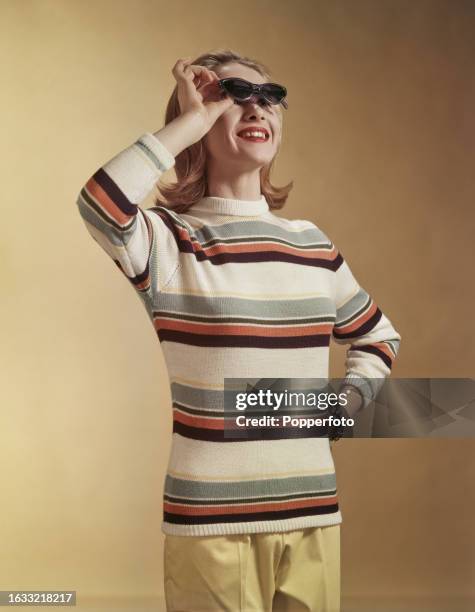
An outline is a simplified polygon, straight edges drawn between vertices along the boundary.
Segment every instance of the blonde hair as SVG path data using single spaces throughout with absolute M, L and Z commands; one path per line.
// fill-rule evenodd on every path
M 177 178 L 177 183 L 156 185 L 164 198 L 156 197 L 155 206 L 163 206 L 182 214 L 207 194 L 207 186 L 206 167 L 207 157 L 204 143 L 202 139 L 185 149 L 175 157 L 175 170 Z M 255 70 L 265 78 L 270 78 L 270 72 L 266 66 L 260 62 L 241 55 L 229 49 L 224 49 L 213 52 L 205 53 L 196 58 L 192 63 L 214 70 L 218 66 L 232 62 L 239 63 Z M 293 186 L 293 181 L 282 187 L 277 187 L 272 184 L 270 178 L 271 169 L 277 154 L 269 163 L 260 169 L 260 182 L 261 192 L 267 200 L 270 209 L 279 209 L 283 207 Z M 165 125 L 169 123 L 180 114 L 180 110 L 176 85 L 167 104 L 165 119 Z

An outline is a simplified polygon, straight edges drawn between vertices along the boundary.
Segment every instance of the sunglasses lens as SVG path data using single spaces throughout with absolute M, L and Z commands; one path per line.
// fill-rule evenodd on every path
M 286 94 L 286 90 L 284 88 L 277 85 L 269 84 L 264 87 L 265 94 L 267 98 L 272 104 L 276 104 L 280 103 L 283 98 L 284 98 Z
M 224 82 L 225 90 L 235 98 L 241 100 L 245 100 L 252 92 L 252 88 L 244 81 L 238 79 L 235 79 Z

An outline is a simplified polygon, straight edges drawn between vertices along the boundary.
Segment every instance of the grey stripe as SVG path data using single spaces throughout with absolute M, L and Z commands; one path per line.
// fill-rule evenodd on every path
M 265 479 L 250 481 L 226 482 L 212 482 L 194 481 L 176 478 L 167 474 L 165 481 L 165 494 L 174 495 L 193 499 L 204 498 L 202 499 L 216 498 L 223 499 L 230 498 L 257 497 L 270 494 L 284 494 L 308 492 L 334 492 L 336 488 L 336 474 L 332 474 Z
M 223 414 L 224 398 L 224 390 L 206 389 L 198 388 L 180 384 L 180 383 L 174 381 L 170 385 L 172 400 L 182 404 L 212 411 L 221 411 Z
M 390 345 L 395 355 L 397 355 L 399 348 L 400 344 L 400 340 L 396 339 L 392 339 L 390 340 L 386 340 L 385 342 Z
M 243 239 L 255 237 L 262 241 L 267 237 L 271 238 L 280 238 L 293 245 L 302 246 L 308 243 L 314 248 L 325 248 L 331 250 L 333 245 L 327 236 L 320 230 L 310 228 L 295 232 L 289 231 L 270 222 L 253 220 L 251 221 L 241 221 L 231 222 L 220 225 L 207 225 L 199 229 L 194 229 L 194 234 L 198 241 L 202 244 L 217 238 L 222 239 L 235 238 L 242 235 Z
M 293 318 L 302 317 L 329 316 L 333 321 L 335 314 L 335 307 L 332 299 L 324 296 L 311 298 L 293 299 L 276 299 L 278 300 L 241 298 L 222 296 L 200 296 L 175 293 L 164 293 L 159 296 L 158 304 L 161 312 L 180 312 L 201 315 L 217 316 L 222 315 L 233 315 L 260 319 L 264 317 L 285 318 L 285 316 Z
M 146 144 L 139 140 L 133 143 L 144 152 L 149 158 L 152 162 L 161 172 L 165 172 L 165 167 L 160 160 L 154 153 Z
M 191 409 L 195 408 L 203 412 L 209 412 L 211 416 L 234 418 L 236 414 L 230 410 L 234 404 L 235 398 L 235 390 L 231 389 L 207 389 L 183 385 L 175 381 L 170 384 L 172 402 L 177 404 L 177 408 L 181 409 L 188 413 L 187 408 Z M 282 414 L 289 414 L 298 410 L 299 413 L 304 413 L 315 414 L 316 408 L 312 406 L 298 406 L 294 405 L 282 410 Z M 317 394 L 322 391 L 318 384 L 311 383 L 311 386 L 307 386 L 298 391 L 308 394 Z M 291 392 L 298 392 L 294 387 Z
M 336 317 L 337 325 L 342 326 L 346 324 L 368 301 L 369 295 L 361 286 L 356 295 L 354 296 L 347 302 L 339 308 L 337 310 Z

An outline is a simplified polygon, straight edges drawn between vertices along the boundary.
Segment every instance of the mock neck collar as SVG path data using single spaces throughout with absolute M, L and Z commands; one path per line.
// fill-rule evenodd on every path
M 234 199 L 215 196 L 206 196 L 202 198 L 191 207 L 190 212 L 194 210 L 219 214 L 241 216 L 257 216 L 265 213 L 270 209 L 264 195 L 262 194 L 260 200 L 250 200 Z

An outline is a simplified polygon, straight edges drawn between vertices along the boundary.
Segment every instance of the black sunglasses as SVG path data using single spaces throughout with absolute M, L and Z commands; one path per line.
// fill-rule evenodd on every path
M 281 104 L 287 110 L 288 104 L 285 98 L 287 94 L 287 89 L 283 86 L 275 83 L 253 84 L 243 79 L 230 77 L 230 78 L 219 79 L 218 83 L 221 89 L 232 97 L 237 103 L 247 101 L 253 96 L 256 95 L 273 105 Z

